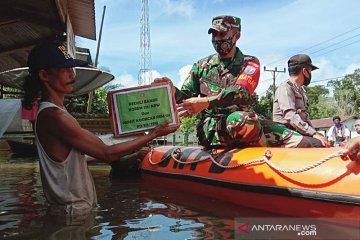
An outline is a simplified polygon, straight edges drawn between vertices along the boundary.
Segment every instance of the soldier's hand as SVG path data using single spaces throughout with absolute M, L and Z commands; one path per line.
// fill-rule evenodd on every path
M 177 105 L 177 108 L 179 113 L 179 117 L 189 117 L 202 111 L 208 108 L 209 106 L 209 101 L 207 97 L 195 97 L 184 100 L 182 103 L 181 103 Z
M 170 78 L 166 77 L 162 77 L 160 78 L 155 78 L 151 84 L 152 85 L 162 83 L 168 83 L 170 85 L 172 93 L 175 93 L 175 89 L 176 90 Z

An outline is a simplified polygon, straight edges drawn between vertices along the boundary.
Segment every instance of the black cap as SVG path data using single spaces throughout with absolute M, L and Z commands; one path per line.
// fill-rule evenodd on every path
M 28 57 L 27 64 L 29 68 L 29 72 L 32 73 L 36 72 L 42 69 L 46 70 L 54 67 L 59 68 L 69 68 L 79 66 L 87 66 L 88 62 L 72 58 L 68 53 L 65 46 L 63 44 L 51 43 L 46 43 L 37 46 L 32 49 Z
M 308 55 L 304 54 L 299 54 L 292 56 L 288 61 L 288 66 L 289 68 L 297 66 L 305 66 L 303 67 L 309 66 L 314 70 L 319 69 L 319 68 L 313 65 L 311 59 Z

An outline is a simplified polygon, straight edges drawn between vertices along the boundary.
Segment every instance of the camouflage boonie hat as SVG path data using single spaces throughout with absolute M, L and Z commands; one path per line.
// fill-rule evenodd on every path
M 226 32 L 234 28 L 241 30 L 241 20 L 239 17 L 229 16 L 217 16 L 212 19 L 212 27 L 208 29 L 208 34 L 212 33 L 213 31 Z

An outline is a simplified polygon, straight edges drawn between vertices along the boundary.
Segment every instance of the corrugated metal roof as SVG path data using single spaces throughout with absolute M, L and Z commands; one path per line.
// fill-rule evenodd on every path
M 96 39 L 95 14 L 94 0 L 70 0 L 72 1 L 68 1 L 68 9 L 72 24 L 75 35 L 81 36 L 87 38 L 95 40 Z
M 334 123 L 333 122 L 332 117 L 330 118 L 317 119 L 311 120 L 312 125 L 317 129 L 320 128 L 327 128 L 331 127 Z M 341 122 L 342 123 L 347 120 L 351 118 L 354 118 L 354 116 L 340 116 Z
M 16 68 L 25 66 L 29 50 L 35 45 L 41 42 L 51 40 L 63 36 L 66 31 L 64 12 L 68 11 L 73 26 L 73 30 L 75 35 L 93 39 L 96 37 L 95 24 L 95 19 L 94 0 L 73 0 L 69 1 L 65 0 L 1 0 L 0 5 L 0 72 Z M 60 6 L 65 6 L 66 10 L 61 14 Z

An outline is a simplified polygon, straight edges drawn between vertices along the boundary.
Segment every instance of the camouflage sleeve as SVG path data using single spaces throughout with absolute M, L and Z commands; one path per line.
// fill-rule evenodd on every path
M 193 97 L 197 97 L 200 93 L 199 86 L 199 67 L 197 63 L 195 63 L 192 67 L 192 68 L 184 82 L 180 90 L 177 87 L 175 94 L 176 102 L 179 103 L 186 99 Z
M 219 94 L 215 96 L 209 97 L 209 104 L 210 108 L 216 109 L 217 108 L 225 107 L 233 105 L 250 105 L 252 100 L 251 96 L 249 92 L 245 87 L 237 85 L 235 85 L 233 89 L 228 89 L 222 90 Z
M 209 98 L 210 106 L 213 108 L 220 107 L 224 107 L 234 105 L 244 105 L 246 106 L 252 104 L 252 98 L 251 96 L 254 92 L 258 84 L 260 75 L 260 64 L 257 58 L 251 56 L 247 56 L 248 59 L 245 62 L 245 66 L 243 71 L 239 75 L 234 85 L 227 89 L 223 90 L 220 94 L 215 97 Z

